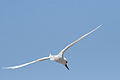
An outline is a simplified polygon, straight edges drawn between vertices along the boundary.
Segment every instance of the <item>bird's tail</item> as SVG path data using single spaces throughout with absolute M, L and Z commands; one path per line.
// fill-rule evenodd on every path
M 53 56 L 50 52 L 49 56 L 50 60 L 54 60 Z
M 49 57 L 53 57 L 53 56 L 50 52 Z

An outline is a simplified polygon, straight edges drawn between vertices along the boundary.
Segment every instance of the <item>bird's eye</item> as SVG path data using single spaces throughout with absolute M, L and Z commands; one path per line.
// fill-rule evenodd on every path
M 65 62 L 68 63 L 68 61 Z

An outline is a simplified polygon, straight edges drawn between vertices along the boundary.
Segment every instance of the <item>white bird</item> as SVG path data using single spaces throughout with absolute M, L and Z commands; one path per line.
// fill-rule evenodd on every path
M 91 31 L 82 36 L 83 37 L 78 38 L 78 39 L 67 46 L 62 50 L 61 51 L 61 52 L 56 55 L 51 55 L 51 54 L 47 57 L 41 58 L 31 62 L 26 63 L 21 65 L 10 67 L 4 67 L 4 69 L 14 69 L 22 67 L 27 65 L 41 61 L 48 60 L 49 59 L 57 62 L 62 64 L 69 70 L 68 66 L 67 65 L 67 60 L 63 55 L 67 49 L 74 45 L 74 44 L 78 42 L 85 37 L 95 31 L 100 27 L 103 25 L 100 25 Z

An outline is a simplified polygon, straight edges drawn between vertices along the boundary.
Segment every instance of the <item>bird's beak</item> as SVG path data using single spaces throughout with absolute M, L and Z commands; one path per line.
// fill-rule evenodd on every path
M 66 63 L 65 66 L 69 71 L 69 68 Z

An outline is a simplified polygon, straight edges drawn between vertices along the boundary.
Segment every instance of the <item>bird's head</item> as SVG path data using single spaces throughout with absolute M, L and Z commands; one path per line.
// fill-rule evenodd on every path
M 63 65 L 69 70 L 69 66 L 68 68 L 67 63 L 69 62 L 65 61 L 67 62 Z
M 69 67 L 67 65 L 68 62 L 66 58 L 64 58 L 65 62 L 64 66 L 69 70 Z

